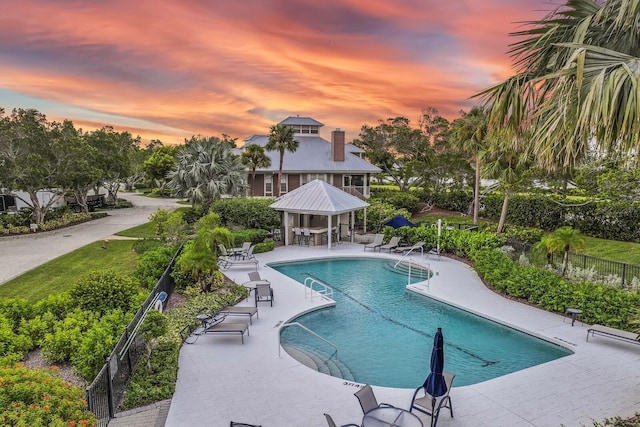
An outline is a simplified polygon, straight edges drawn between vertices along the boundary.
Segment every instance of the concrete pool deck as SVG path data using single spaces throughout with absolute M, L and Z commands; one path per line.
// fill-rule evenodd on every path
M 470 266 L 448 258 L 422 258 L 417 253 L 410 258 L 429 264 L 436 275 L 427 283 L 412 285 L 414 290 L 562 345 L 572 350 L 575 354 L 471 386 L 453 387 L 450 393 L 453 404 L 454 418 L 445 410 L 441 414 L 437 425 L 447 427 L 476 426 L 567 426 L 592 426 L 592 422 L 615 416 L 628 417 L 640 411 L 640 372 L 636 368 L 640 355 L 640 348 L 636 345 L 602 337 L 595 337 L 585 342 L 587 327 L 578 320 L 572 328 L 570 319 L 506 299 L 487 289 Z M 268 267 L 266 263 L 330 256 L 373 255 L 371 251 L 363 252 L 363 245 L 342 243 L 329 250 L 325 247 L 281 247 L 272 252 L 257 255 L 261 277 L 271 281 L 275 296 L 273 308 L 267 302 L 259 305 L 259 319 L 254 319 L 243 345 L 237 335 L 203 335 L 195 344 L 182 346 L 178 379 L 165 426 L 197 426 L 228 427 L 230 420 L 272 427 L 327 426 L 323 413 L 330 413 L 338 424 L 360 423 L 363 415 L 358 402 L 353 395 L 359 384 L 315 372 L 279 350 L 278 339 L 279 326 L 301 313 L 333 303 L 317 295 L 312 302 L 300 284 Z M 398 389 L 373 386 L 378 400 L 408 409 L 414 389 Z M 254 266 L 246 265 L 228 268 L 224 273 L 238 283 L 246 282 Z M 425 378 L 428 372 L 428 355 L 425 355 Z M 429 426 L 429 417 L 422 416 L 425 426 Z M 375 253 L 376 257 L 401 257 Z M 416 386 L 425 379 L 416 378 Z M 252 305 L 252 299 L 241 304 Z

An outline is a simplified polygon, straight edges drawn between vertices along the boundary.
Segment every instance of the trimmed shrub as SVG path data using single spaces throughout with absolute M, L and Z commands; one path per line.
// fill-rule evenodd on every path
M 81 309 L 90 311 L 101 314 L 117 309 L 127 312 L 133 308 L 139 292 L 138 284 L 130 277 L 111 270 L 104 271 L 93 271 L 80 278 L 73 286 L 70 291 L 70 294 L 75 306 Z
M 267 252 L 272 251 L 275 249 L 275 242 L 271 240 L 272 241 L 260 242 L 262 243 L 257 243 L 254 248 L 254 254 Z
M 243 227 L 247 229 L 259 229 L 270 230 L 281 225 L 281 214 L 269 207 L 275 200 L 271 199 L 237 198 L 224 198 L 215 201 L 210 210 L 220 215 L 222 225 L 229 227 L 235 225 Z
M 138 257 L 135 270 L 133 274 L 136 279 L 139 280 L 141 286 L 147 289 L 152 289 L 160 278 L 171 261 L 174 253 L 175 252 L 173 248 L 166 246 L 161 246 L 145 252 Z

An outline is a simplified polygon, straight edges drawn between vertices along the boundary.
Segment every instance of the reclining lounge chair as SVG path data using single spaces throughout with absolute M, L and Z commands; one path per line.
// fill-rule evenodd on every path
M 412 246 L 396 247 L 395 251 L 403 254 L 407 254 L 411 252 L 421 252 L 421 254 L 424 254 L 424 248 L 425 242 L 418 242 Z
M 376 234 L 372 243 L 366 244 L 364 247 L 364 251 L 369 248 L 373 249 L 374 253 L 383 243 L 384 235 L 382 234 Z
M 392 250 L 397 248 L 399 244 L 399 238 L 396 236 L 392 236 L 388 243 L 379 247 L 380 252 L 384 249 L 388 250 L 390 252 Z
M 257 271 L 258 265 L 258 261 L 253 253 L 254 246 L 251 246 L 248 250 L 246 255 L 241 259 L 237 259 L 233 256 L 220 256 L 218 259 L 218 264 L 220 268 L 225 269 L 234 266 L 250 265 L 254 265 Z
M 597 324 L 593 324 L 588 330 L 586 340 L 588 342 L 590 334 L 592 337 L 598 335 L 636 344 L 640 344 L 640 334 L 634 333 L 613 328 Z
M 249 336 L 249 324 L 242 322 L 226 322 L 225 320 L 227 316 L 219 311 L 212 314 L 205 313 L 204 309 L 196 316 L 202 325 L 194 330 L 187 325 L 180 333 L 185 343 L 190 344 L 195 343 L 200 335 L 207 334 L 240 334 L 242 345 L 244 342 L 244 335 L 245 331 Z
M 243 316 L 241 315 L 248 316 L 251 325 L 252 323 L 252 316 L 255 315 L 258 319 L 258 311 L 257 307 L 243 306 L 226 306 L 228 307 L 223 307 L 220 311 L 221 314 L 229 316 Z

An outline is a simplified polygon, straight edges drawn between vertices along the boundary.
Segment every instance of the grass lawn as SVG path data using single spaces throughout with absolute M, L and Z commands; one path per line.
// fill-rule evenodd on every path
M 150 223 L 146 223 L 122 231 L 115 234 L 124 237 L 139 238 L 155 238 L 155 231 L 153 225 Z
M 52 294 L 60 293 L 69 289 L 79 277 L 93 270 L 110 268 L 120 272 L 128 274 L 134 271 L 138 255 L 132 252 L 132 245 L 135 241 L 111 240 L 108 245 L 108 249 L 102 249 L 102 241 L 92 243 L 48 262 L 13 279 L 0 286 L 0 298 L 22 297 L 33 303 Z
M 615 241 L 585 236 L 585 248 L 581 253 L 591 256 L 631 264 L 640 265 L 640 243 Z

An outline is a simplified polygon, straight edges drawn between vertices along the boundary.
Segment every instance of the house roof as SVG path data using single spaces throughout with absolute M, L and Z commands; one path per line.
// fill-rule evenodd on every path
M 277 201 L 270 205 L 272 209 L 294 213 L 302 213 L 320 215 L 335 215 L 365 208 L 369 206 L 369 204 L 356 197 L 351 195 L 332 185 L 320 180 L 314 180 L 280 197 Z
M 279 123 L 285 125 L 298 125 L 319 126 L 317 127 L 323 126 L 323 124 L 310 117 L 303 117 L 295 116 L 297 117 L 290 116 Z
M 334 161 L 331 157 L 331 142 L 317 136 L 298 136 L 294 139 L 299 142 L 299 148 L 294 152 L 285 152 L 283 160 L 283 173 L 292 173 L 324 172 L 329 173 L 378 173 L 382 170 L 354 154 L 363 151 L 351 144 L 345 144 L 345 161 Z M 271 160 L 271 167 L 256 169 L 260 172 L 272 171 L 277 172 L 279 168 L 279 151 L 264 151 Z M 243 148 L 254 143 L 263 147 L 268 143 L 268 135 L 253 135 L 245 140 Z

